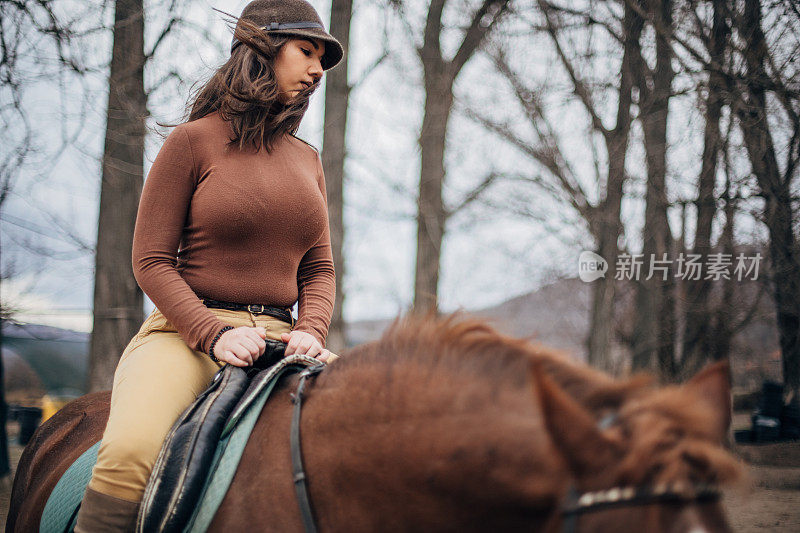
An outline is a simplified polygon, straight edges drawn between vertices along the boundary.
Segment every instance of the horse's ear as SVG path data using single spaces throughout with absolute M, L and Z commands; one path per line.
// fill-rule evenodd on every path
M 731 422 L 731 411 L 732 403 L 730 389 L 730 367 L 728 361 L 721 361 L 708 366 L 697 374 L 684 386 L 687 393 L 692 394 L 711 408 L 714 416 L 714 433 L 716 438 L 721 441 L 725 439 Z
M 593 408 L 598 409 L 604 408 L 609 409 L 618 410 L 623 403 L 633 396 L 641 393 L 652 387 L 655 381 L 652 376 L 644 374 L 637 374 L 625 381 L 613 381 L 588 394 L 587 401 Z
M 539 365 L 534 365 L 531 372 L 534 390 L 541 406 L 546 426 L 558 450 L 562 452 L 576 479 L 581 480 L 592 476 L 612 463 L 616 449 L 614 445 L 600 430 L 591 414 L 557 385 Z

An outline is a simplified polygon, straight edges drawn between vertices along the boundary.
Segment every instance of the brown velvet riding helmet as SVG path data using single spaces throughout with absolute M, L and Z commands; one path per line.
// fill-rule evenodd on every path
M 254 0 L 245 6 L 239 19 L 244 19 L 259 26 L 263 30 L 268 33 L 307 37 L 319 39 L 325 42 L 325 52 L 321 60 L 324 71 L 333 67 L 343 58 L 343 49 L 340 43 L 326 31 L 318 14 L 312 5 L 305 0 Z M 241 42 L 234 38 L 231 45 L 231 54 Z

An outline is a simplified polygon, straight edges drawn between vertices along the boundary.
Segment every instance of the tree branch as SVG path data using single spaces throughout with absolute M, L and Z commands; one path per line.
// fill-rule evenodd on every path
M 467 194 L 461 202 L 452 208 L 446 210 L 445 219 L 449 218 L 454 214 L 460 211 L 479 198 L 502 174 L 492 171 L 477 185 Z
M 440 43 L 440 36 L 442 28 L 442 14 L 446 0 L 432 0 L 428 12 L 424 32 L 422 48 L 417 50 L 424 64 L 429 60 L 441 60 L 442 57 Z M 424 57 L 428 54 L 435 54 L 435 57 Z
M 363 84 L 365 81 L 378 66 L 385 60 L 390 56 L 390 52 L 388 48 L 384 48 L 383 53 L 371 64 L 362 72 L 358 79 L 353 83 L 348 86 L 348 91 L 351 91 L 355 88 Z
M 510 0 L 485 0 L 473 16 L 472 22 L 466 32 L 463 40 L 451 63 L 451 68 L 452 78 L 455 79 L 463 66 L 474 53 L 486 35 L 507 9 Z M 487 22 L 485 20 L 487 16 L 492 18 Z
M 574 91 L 591 117 L 592 124 L 595 129 L 606 137 L 609 135 L 609 130 L 604 126 L 600 117 L 596 110 L 591 93 L 584 82 L 579 78 L 574 67 L 566 55 L 559 41 L 556 28 L 552 21 L 548 5 L 544 0 L 538 0 L 538 3 L 545 17 L 547 30 L 553 42 L 560 61 L 566 70 L 572 82 Z

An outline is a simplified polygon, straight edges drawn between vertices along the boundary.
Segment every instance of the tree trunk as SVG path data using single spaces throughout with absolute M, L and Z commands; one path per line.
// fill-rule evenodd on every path
M 618 254 L 618 239 L 622 229 L 620 217 L 624 183 L 626 178 L 625 163 L 629 143 L 631 94 L 633 79 L 632 52 L 638 45 L 643 20 L 626 4 L 624 13 L 623 28 L 625 41 L 621 68 L 616 125 L 605 137 L 608 156 L 608 169 L 605 199 L 594 212 L 597 222 L 589 221 L 598 247 L 596 252 L 608 262 L 609 269 L 605 277 L 595 280 L 593 288 L 589 335 L 587 341 L 588 362 L 595 367 L 606 370 L 611 370 L 610 353 L 614 323 L 615 277 L 616 258 Z
M 441 252 L 446 220 L 449 214 L 444 206 L 442 193 L 445 177 L 444 158 L 447 127 L 453 103 L 453 85 L 462 67 L 470 59 L 494 24 L 507 8 L 510 0 L 484 0 L 473 14 L 472 20 L 457 51 L 451 60 L 444 60 L 439 42 L 443 31 L 442 16 L 447 0 L 432 0 L 429 6 L 424 33 L 423 46 L 416 51 L 423 65 L 426 96 L 423 123 L 418 141 L 421 151 L 421 163 L 417 220 L 417 246 L 413 308 L 418 314 L 437 310 L 438 286 Z
M 617 256 L 617 250 L 616 241 L 612 246 L 605 241 L 598 244 L 597 254 L 609 261 L 609 269 L 605 277 L 599 278 L 593 282 L 590 318 L 590 328 L 587 340 L 587 362 L 594 367 L 607 371 L 611 370 L 610 354 L 612 329 L 614 322 L 614 303 L 616 288 L 614 277 L 613 258 Z
M 5 370 L 3 358 L 3 352 L 4 328 L 6 316 L 4 306 L 4 302 L 0 298 L 0 483 L 7 476 L 11 474 L 8 445 L 7 425 L 8 417 L 8 407 L 5 397 Z M 11 188 L 3 188 L 5 189 L 0 195 L 0 207 L 2 206 L 7 197 L 7 191 Z M 2 270 L 0 270 L 0 284 L 2 284 L 3 278 Z M 0 244 L 0 252 L 2 252 L 2 247 Z M 3 264 L 0 259 L 0 266 Z
M 705 362 L 705 358 L 711 357 L 715 362 L 729 357 L 733 336 L 735 332 L 733 324 L 735 317 L 734 311 L 742 306 L 736 306 L 735 297 L 735 285 L 737 281 L 732 275 L 729 279 L 721 279 L 722 291 L 720 306 L 714 315 L 714 323 L 713 330 L 709 332 L 709 339 L 706 343 L 709 347 L 704 359 L 694 361 L 694 366 L 682 365 L 682 372 L 684 379 L 688 379 L 698 371 Z M 720 252 L 733 255 L 735 251 L 734 242 L 734 229 L 736 205 L 732 196 L 732 185 L 728 176 L 723 197 L 725 202 L 724 210 L 726 219 L 720 241 Z
M 764 221 L 769 231 L 770 239 L 769 248 L 773 274 L 774 295 L 782 356 L 783 378 L 788 390 L 800 395 L 800 304 L 800 266 L 793 228 L 792 198 L 789 181 L 792 176 L 782 177 L 777 162 L 774 143 L 767 119 L 766 94 L 764 88 L 768 79 L 764 67 L 768 51 L 766 41 L 761 26 L 762 19 L 760 3 L 756 0 L 746 0 L 740 30 L 748 45 L 744 51 L 748 72 L 746 83 L 745 98 L 737 106 L 737 114 L 750 161 L 765 203 Z
M 7 430 L 8 408 L 5 397 L 5 373 L 4 362 L 2 357 L 3 351 L 3 328 L 5 324 L 5 317 L 2 305 L 0 305 L 0 484 L 11 473 L 9 455 Z
M 651 79 L 640 79 L 639 88 L 641 96 L 641 122 L 644 135 L 647 172 L 645 219 L 643 246 L 644 260 L 643 279 L 648 277 L 648 265 L 671 255 L 674 249 L 667 216 L 668 202 L 666 184 L 667 123 L 671 93 L 671 84 L 674 74 L 671 65 L 671 48 L 666 36 L 661 32 L 656 32 L 656 65 Z M 669 269 L 665 276 L 657 270 L 649 280 L 644 279 L 637 285 L 637 316 L 634 334 L 634 357 L 633 364 L 635 368 L 648 368 L 655 363 L 662 378 L 668 381 L 674 380 L 676 376 L 674 352 L 675 317 L 673 270 Z M 653 0 L 647 3 L 650 13 L 666 28 L 672 27 L 671 0 Z
M 618 256 L 618 239 L 622 229 L 622 224 L 620 219 L 625 173 L 624 163 L 629 139 L 627 124 L 622 131 L 616 128 L 612 133 L 612 141 L 608 144 L 609 156 L 609 165 L 606 196 L 599 209 L 595 211 L 599 219 L 594 232 L 597 243 L 597 253 L 607 261 L 609 269 L 605 276 L 598 279 L 594 282 L 589 334 L 587 342 L 588 363 L 594 367 L 608 371 L 613 371 L 610 353 L 614 323 L 614 305 L 616 289 L 615 274 L 616 257 Z M 629 125 L 630 86 L 628 84 L 628 105 L 624 111 L 626 121 Z M 623 86 L 625 76 L 623 73 Z
M 334 310 L 327 340 L 327 347 L 334 352 L 339 352 L 347 346 L 343 309 L 345 297 L 343 282 L 346 270 L 343 251 L 344 236 L 343 205 L 344 164 L 346 155 L 346 131 L 350 88 L 347 77 L 348 71 L 348 56 L 350 25 L 352 12 L 352 0 L 332 0 L 330 33 L 342 43 L 345 53 L 341 63 L 327 74 L 325 99 L 325 111 L 322 160 L 325 171 L 332 251 L 337 278 Z
M 131 250 L 136 213 L 143 182 L 143 163 L 146 109 L 146 100 L 143 83 L 144 52 L 143 47 L 144 20 L 142 0 L 116 0 L 114 38 L 110 72 L 105 143 L 102 168 L 102 179 L 95 266 L 94 323 L 90 346 L 89 391 L 110 389 L 118 360 L 126 345 L 139 329 L 143 320 L 143 296 L 133 276 L 131 264 Z
M 446 215 L 442 197 L 442 189 L 445 177 L 444 156 L 447 125 L 453 101 L 452 92 L 452 81 L 446 71 L 444 61 L 436 64 L 426 66 L 426 100 L 422 129 L 419 139 L 421 154 L 421 169 L 418 202 L 417 227 L 418 225 L 414 300 L 413 307 L 416 312 L 424 312 L 437 309 L 438 286 L 441 251 L 445 227 Z
M 701 169 L 698 182 L 697 211 L 697 222 L 692 253 L 700 255 L 705 260 L 711 252 L 712 223 L 717 210 L 714 191 L 721 145 L 719 125 L 724 100 L 725 82 L 720 72 L 715 69 L 709 69 L 708 90 L 705 101 L 705 119 L 704 144 Z M 685 327 L 682 352 L 682 374 L 689 377 L 702 365 L 710 354 L 712 346 L 715 342 L 712 338 L 709 301 L 712 285 L 710 280 L 702 279 L 685 281 Z M 713 4 L 714 12 L 710 46 L 710 53 L 713 63 L 720 65 L 724 64 L 724 56 L 727 45 L 729 30 L 726 20 L 727 11 L 722 0 L 714 0 Z

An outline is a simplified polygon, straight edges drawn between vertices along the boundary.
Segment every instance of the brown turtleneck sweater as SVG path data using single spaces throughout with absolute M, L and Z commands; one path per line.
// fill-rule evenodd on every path
M 178 126 L 167 137 L 150 170 L 143 189 L 136 222 L 132 259 L 134 274 L 139 285 L 192 349 L 207 352 L 213 338 L 225 324 L 203 305 L 200 298 L 240 303 L 290 307 L 298 301 L 298 320 L 294 329 L 307 332 L 324 344 L 333 308 L 335 281 L 330 243 L 324 175 L 319 155 L 311 146 L 288 134 L 278 141 L 271 153 L 226 147 L 233 133 L 228 122 L 213 114 Z

